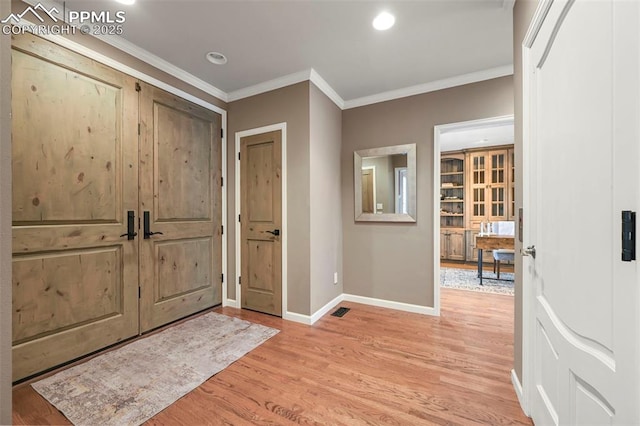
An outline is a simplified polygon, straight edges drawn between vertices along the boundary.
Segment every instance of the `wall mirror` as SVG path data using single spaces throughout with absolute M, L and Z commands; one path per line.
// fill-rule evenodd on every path
M 416 143 L 355 151 L 354 156 L 354 175 L 355 221 L 398 222 L 416 222 Z

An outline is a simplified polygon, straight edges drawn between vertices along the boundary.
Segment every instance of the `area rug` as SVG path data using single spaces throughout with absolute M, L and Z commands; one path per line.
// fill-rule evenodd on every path
M 441 268 L 440 275 L 441 287 L 467 290 L 481 292 L 514 295 L 514 281 L 506 281 L 491 279 L 497 276 L 492 271 L 483 271 L 483 285 L 479 286 L 479 280 L 476 269 Z M 501 271 L 500 278 L 503 279 L 513 280 L 515 274 Z
M 74 425 L 138 425 L 147 420 L 279 332 L 278 330 L 216 313 L 208 313 L 122 347 L 32 384 L 33 388 L 65 415 Z

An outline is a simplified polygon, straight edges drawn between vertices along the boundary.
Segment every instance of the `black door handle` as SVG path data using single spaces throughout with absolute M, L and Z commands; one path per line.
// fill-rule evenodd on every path
M 149 211 L 145 211 L 144 214 L 144 239 L 148 239 L 153 235 L 159 234 L 163 236 L 163 232 L 154 232 L 150 231 L 150 216 Z
M 139 235 L 135 231 L 135 212 L 131 210 L 127 212 L 127 233 L 120 235 L 120 237 L 125 237 L 126 235 L 128 240 L 134 240 L 137 235 Z
M 278 229 L 276 229 L 272 231 L 264 231 L 267 232 L 275 236 L 279 236 L 280 234 L 280 230 Z

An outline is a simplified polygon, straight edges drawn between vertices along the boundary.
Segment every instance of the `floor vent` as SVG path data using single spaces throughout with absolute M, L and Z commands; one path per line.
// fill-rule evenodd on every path
M 331 314 L 333 316 L 339 317 L 343 317 L 350 309 L 350 308 L 341 307 Z

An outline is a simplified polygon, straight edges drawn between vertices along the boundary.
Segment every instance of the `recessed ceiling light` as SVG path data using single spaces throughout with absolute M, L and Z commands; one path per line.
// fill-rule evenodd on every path
M 206 59 L 210 62 L 214 64 L 222 65 L 227 63 L 227 60 L 226 56 L 218 52 L 208 52 L 206 55 Z
M 373 27 L 377 30 L 381 31 L 386 30 L 390 28 L 394 25 L 395 21 L 395 17 L 391 14 L 387 12 L 381 12 L 373 21 Z
M 133 5 L 135 2 L 135 0 L 114 0 L 117 1 L 119 3 L 127 5 Z

